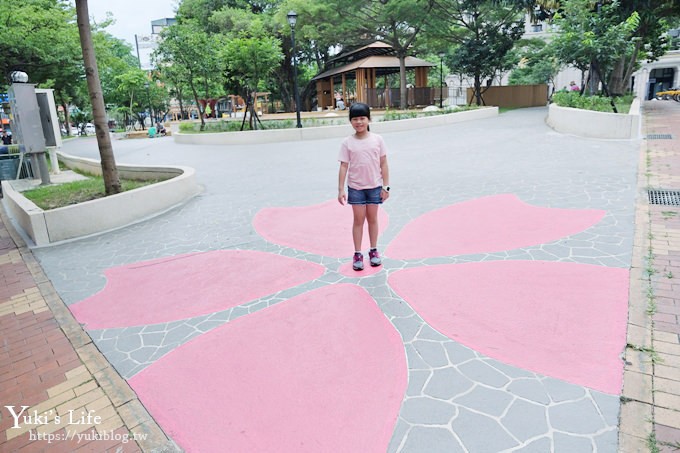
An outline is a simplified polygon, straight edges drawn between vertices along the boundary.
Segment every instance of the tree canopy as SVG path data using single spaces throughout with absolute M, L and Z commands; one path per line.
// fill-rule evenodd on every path
M 182 0 L 177 7 L 177 24 L 166 28 L 155 58 L 158 70 L 141 77 L 138 59 L 132 55 L 131 46 L 105 32 L 113 17 L 92 26 L 92 38 L 99 66 L 101 87 L 107 107 L 130 118 L 139 117 L 147 110 L 165 111 L 170 98 L 198 107 L 202 119 L 206 99 L 215 99 L 231 94 L 247 95 L 248 90 L 268 91 L 289 110 L 293 110 L 293 53 L 290 27 L 286 19 L 288 11 L 295 10 L 298 17 L 295 29 L 298 79 L 304 106 L 311 107 L 316 88 L 310 79 L 336 54 L 377 40 L 391 45 L 400 61 L 399 87 L 403 106 L 408 80 L 404 63 L 407 56 L 443 57 L 449 71 L 473 79 L 474 102 L 482 103 L 487 82 L 510 72 L 511 83 L 526 83 L 550 80 L 561 66 L 570 65 L 587 72 L 598 72 L 611 94 L 622 94 L 630 85 L 630 78 L 642 58 L 656 59 L 667 50 L 667 29 L 679 26 L 680 0 L 324 0 Z M 87 90 L 73 2 L 66 0 L 0 0 L 0 46 L 3 58 L 0 62 L 3 88 L 7 87 L 9 74 L 15 69 L 27 72 L 32 83 L 55 90 L 56 99 L 67 115 L 73 110 L 90 116 L 92 110 Z M 557 27 L 549 35 L 550 46 L 521 40 L 526 16 L 550 22 Z

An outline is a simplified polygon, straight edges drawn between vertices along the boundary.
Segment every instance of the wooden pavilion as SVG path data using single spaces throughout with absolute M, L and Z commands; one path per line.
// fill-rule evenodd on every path
M 389 88 L 387 75 L 399 72 L 399 60 L 391 46 L 382 42 L 375 42 L 366 46 L 338 55 L 327 62 L 325 71 L 315 76 L 312 80 L 316 81 L 317 95 L 317 106 L 322 109 L 332 109 L 336 107 L 337 99 L 342 98 L 347 106 L 354 102 L 363 102 L 374 108 L 400 107 L 400 91 L 398 86 Z M 434 92 L 427 86 L 427 81 L 429 68 L 436 65 L 420 59 L 408 56 L 405 61 L 406 70 L 415 70 L 415 87 L 409 87 L 408 96 L 408 106 L 432 104 Z M 376 89 L 376 80 L 380 77 L 385 77 L 385 89 Z M 347 85 L 347 80 L 356 80 L 356 87 L 354 92 L 349 92 Z M 336 84 L 340 84 L 340 90 L 336 90 Z

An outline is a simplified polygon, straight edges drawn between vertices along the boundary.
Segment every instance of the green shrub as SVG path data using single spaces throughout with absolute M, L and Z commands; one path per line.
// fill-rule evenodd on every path
M 479 107 L 474 105 L 472 106 L 465 106 L 449 107 L 436 111 L 430 112 L 414 111 L 403 111 L 387 110 L 384 115 L 381 121 L 388 121 L 413 118 L 418 118 L 446 114 L 475 109 Z M 243 118 L 226 120 L 222 119 L 215 121 L 206 121 L 204 131 L 206 133 L 229 132 L 240 131 Z M 306 128 L 310 127 L 331 126 L 349 124 L 348 114 L 345 112 L 334 117 L 301 119 L 302 126 Z M 290 129 L 295 128 L 297 123 L 295 119 L 275 120 L 261 119 L 261 126 L 258 122 L 258 129 Z M 179 124 L 179 131 L 183 133 L 201 133 L 200 128 L 200 122 L 196 121 L 184 121 Z M 247 120 L 243 130 L 251 130 Z
M 475 105 L 470 106 L 466 105 L 464 106 L 449 107 L 431 112 L 415 111 L 401 111 L 387 110 L 384 115 L 382 121 L 389 121 L 434 116 L 459 112 L 464 111 L 478 109 L 479 107 Z
M 596 95 L 594 96 L 585 95 L 581 96 L 579 92 L 573 91 L 560 91 L 553 94 L 552 101 L 559 106 L 612 113 L 611 98 Z M 618 113 L 628 114 L 634 96 L 631 94 L 614 98 Z

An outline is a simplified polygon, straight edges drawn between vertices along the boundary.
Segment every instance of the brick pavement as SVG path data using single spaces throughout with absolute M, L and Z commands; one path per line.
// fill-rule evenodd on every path
M 620 452 L 677 452 L 680 447 L 680 206 L 653 205 L 648 202 L 647 189 L 680 190 L 680 103 L 669 101 L 649 101 L 644 104 L 643 137 L 653 134 L 671 134 L 671 139 L 644 139 L 641 148 L 638 184 L 639 195 L 636 213 L 636 233 L 631 282 L 628 340 L 620 429 Z
M 146 411 L 127 384 L 102 355 L 72 316 L 46 277 L 29 249 L 11 226 L 0 207 L 0 336 L 2 343 L 0 350 L 0 452 L 83 451 L 106 452 L 171 451 L 176 449 Z

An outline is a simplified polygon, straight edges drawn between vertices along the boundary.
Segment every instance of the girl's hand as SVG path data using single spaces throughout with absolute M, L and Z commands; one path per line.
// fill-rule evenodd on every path
M 346 195 L 344 190 L 339 190 L 338 195 L 338 202 L 342 205 L 344 205 L 346 202 Z
M 382 191 L 381 189 L 381 199 L 383 202 L 387 200 L 389 198 L 390 194 L 391 193 L 383 189 Z

